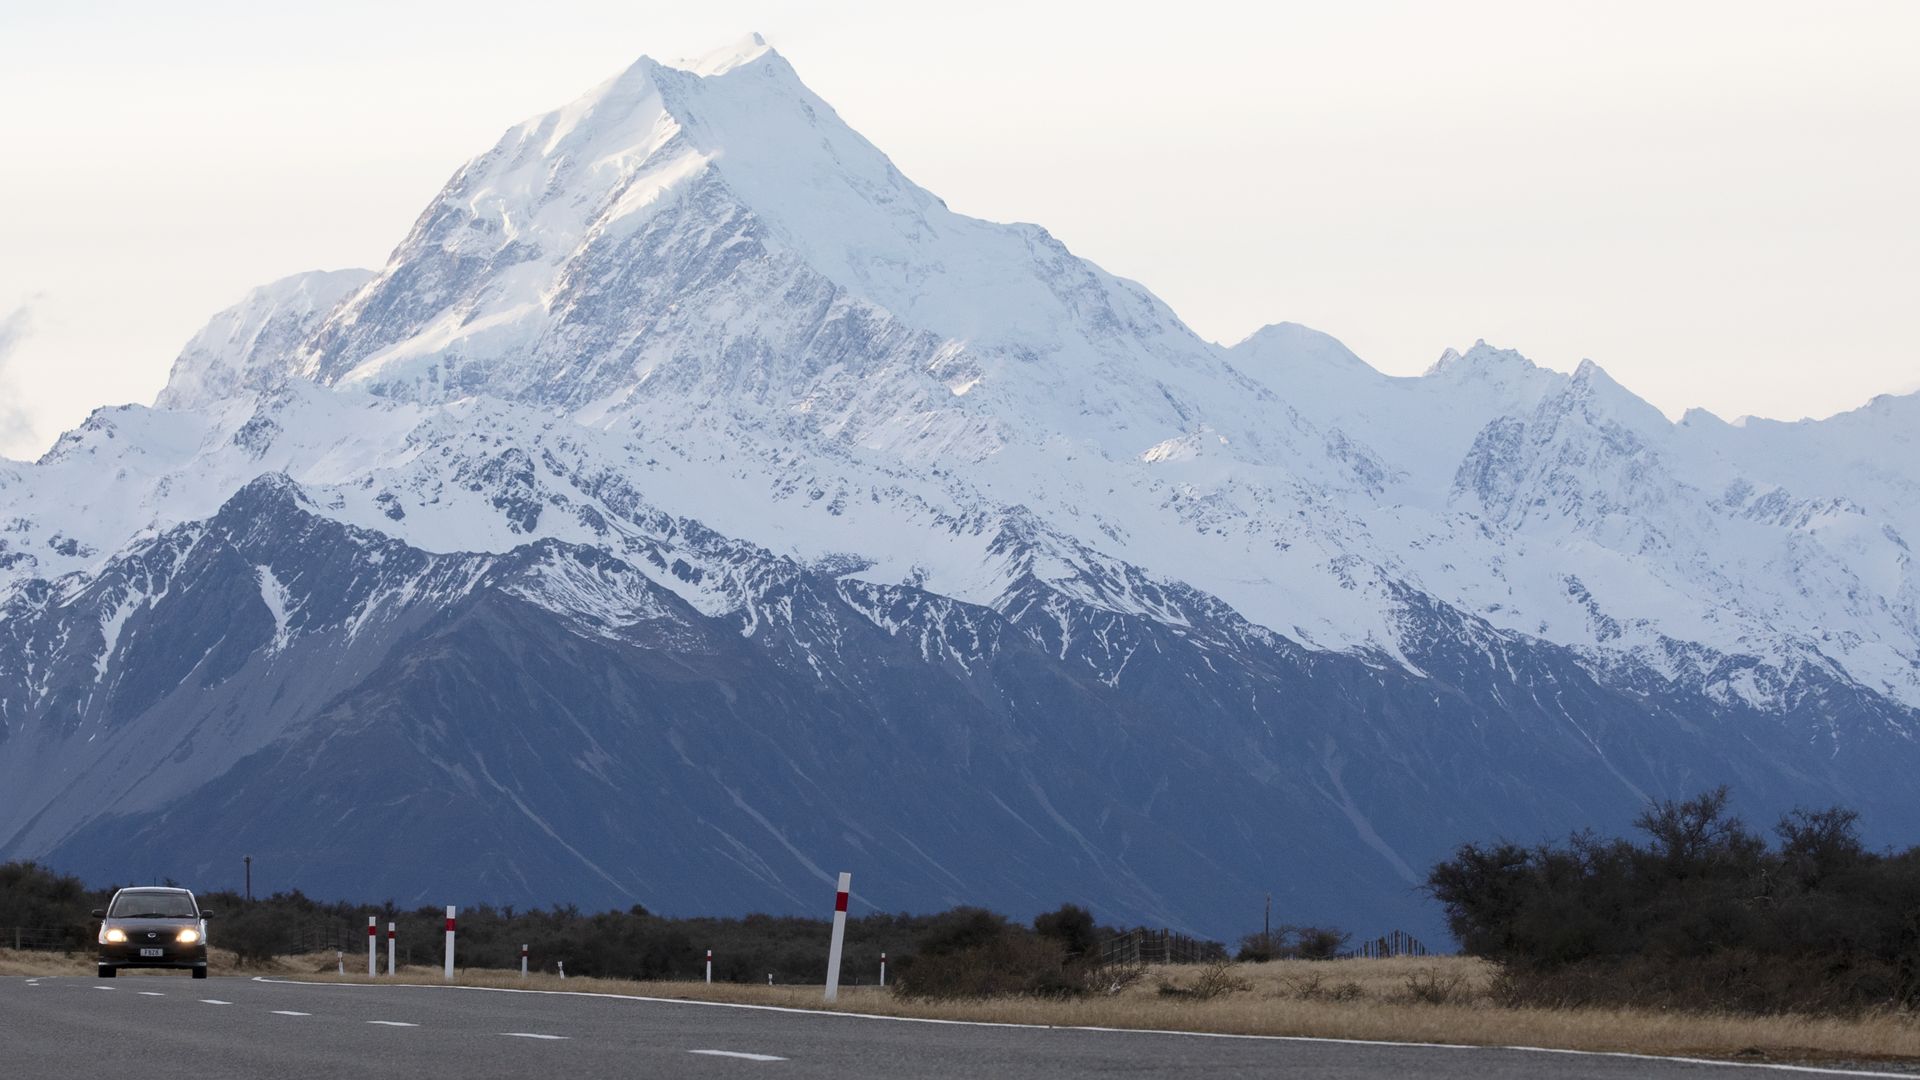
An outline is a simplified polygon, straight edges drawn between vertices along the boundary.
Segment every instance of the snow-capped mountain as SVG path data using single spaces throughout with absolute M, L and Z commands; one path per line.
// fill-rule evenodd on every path
M 97 877 L 229 875 L 243 849 L 312 893 L 627 903 L 673 911 L 809 908 L 834 869 L 855 868 L 867 903 L 894 910 L 972 901 L 1023 912 L 1072 898 L 1106 915 L 1231 935 L 1270 889 L 1301 919 L 1435 928 L 1411 883 L 1452 842 L 1626 821 L 1641 800 L 1728 781 L 1755 814 L 1844 800 L 1890 836 L 1920 826 L 1905 780 L 1920 757 L 1920 598 L 1907 537 L 1920 536 L 1920 395 L 1885 399 L 1824 422 L 1669 420 L 1589 363 L 1567 376 L 1480 343 L 1414 379 L 1383 376 L 1324 333 L 1279 323 L 1228 349 L 1203 341 L 1148 291 L 1078 258 L 1042 229 L 962 217 L 904 177 L 757 37 L 682 68 L 643 59 L 572 104 L 519 125 L 452 176 L 381 270 L 303 274 L 259 288 L 190 341 L 154 407 L 103 408 L 35 463 L 0 464 L 0 856 L 42 856 Z

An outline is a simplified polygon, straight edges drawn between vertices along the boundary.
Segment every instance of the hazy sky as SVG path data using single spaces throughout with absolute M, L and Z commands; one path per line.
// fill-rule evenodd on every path
M 1820 416 L 1920 385 L 1914 321 L 1920 304 L 1920 2 L 1640 3 L 1020 3 L 496 2 L 170 3 L 0 0 L 0 454 L 31 457 L 95 405 L 152 399 L 184 340 L 253 285 L 312 267 L 378 266 L 452 171 L 520 119 L 565 103 L 639 55 L 692 56 L 758 29 L 793 62 L 803 78 L 914 179 L 966 214 L 1042 223 L 1079 253 L 1158 292 L 1204 336 L 1231 343 L 1269 321 L 1296 320 L 1334 333 L 1383 371 L 1417 373 L 1445 348 L 1482 337 L 1564 370 L 1589 356 L 1670 414 L 1698 404 L 1725 415 Z

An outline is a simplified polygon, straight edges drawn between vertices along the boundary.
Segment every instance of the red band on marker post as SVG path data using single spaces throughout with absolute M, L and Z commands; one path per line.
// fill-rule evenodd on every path
M 838 892 L 836 900 L 836 912 L 846 912 L 848 909 L 848 892 Z
M 456 908 L 453 904 L 446 907 L 445 929 L 444 970 L 443 978 L 450 982 L 453 978 L 455 965 Z

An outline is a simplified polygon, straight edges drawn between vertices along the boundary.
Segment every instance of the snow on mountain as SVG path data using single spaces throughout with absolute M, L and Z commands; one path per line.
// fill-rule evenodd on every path
M 239 303 L 219 313 L 185 346 L 155 404 L 172 410 L 202 408 L 265 386 L 282 376 L 285 359 L 309 334 L 318 321 L 374 276 L 370 270 L 351 269 L 335 271 L 316 271 L 294 275 L 255 289 Z
M 573 663 L 533 610 L 593 644 L 593 677 L 629 693 L 626 648 L 734 656 L 793 708 L 796 671 L 851 711 L 896 679 L 913 708 L 989 726 L 1059 692 L 1028 680 L 1050 663 L 1090 716 L 1142 677 L 1180 681 L 1168 704 L 1260 765 L 1244 796 L 1255 806 L 1288 769 L 1312 768 L 1289 792 L 1351 827 L 1397 881 L 1432 839 L 1416 814 L 1389 828 L 1339 740 L 1452 738 L 1404 727 L 1420 700 L 1482 733 L 1510 724 L 1521 741 L 1581 732 L 1566 754 L 1598 754 L 1609 790 L 1639 798 L 1703 752 L 1664 741 L 1738 729 L 1752 746 L 1821 744 L 1831 758 L 1913 738 L 1920 701 L 1920 591 L 1908 545 L 1920 532 L 1920 395 L 1885 399 L 1823 422 L 1727 424 L 1700 412 L 1674 424 L 1590 362 L 1562 374 L 1481 342 L 1411 379 L 1381 375 L 1328 335 L 1283 322 L 1226 349 L 1201 340 L 1152 294 L 1075 256 L 1042 229 L 955 215 L 846 124 L 755 36 L 679 68 L 644 58 L 570 105 L 519 124 L 452 177 L 381 270 L 301 274 L 258 289 L 189 341 L 155 405 L 101 409 L 34 464 L 0 462 L 0 604 L 16 637 L 0 640 L 0 774 L 24 777 L 71 766 L 66 739 L 138 727 L 147 754 L 208 709 L 283 695 L 232 752 L 258 752 L 318 722 L 287 681 L 294 656 L 354 657 L 354 674 L 298 676 L 313 701 L 366 692 L 370 710 L 396 708 L 366 674 L 454 623 L 485 625 L 484 644 Z M 138 660 L 160 632 L 238 605 L 253 625 L 247 634 L 207 634 L 204 656 Z M 1087 822 L 1064 829 L 1090 852 L 1090 880 L 1125 883 L 1143 911 L 1172 911 L 1154 883 L 1087 836 Z M 68 844 L 89 825 L 76 807 L 33 827 L 0 819 L 0 850 Z M 899 670 L 933 665 L 973 696 L 928 703 Z M 1325 695 L 1314 741 L 1272 745 L 1305 721 L 1267 711 Z M 350 551 L 282 545 L 244 525 L 249 512 Z M 114 796 L 144 808 L 182 795 L 184 780 Z M 716 641 L 719 626 L 767 653 L 755 661 Z M 1814 775 L 1773 753 L 1748 771 Z M 1047 779 L 1013 770 L 1015 786 L 1046 803 Z M 603 776 L 607 750 L 581 747 L 583 768 Z

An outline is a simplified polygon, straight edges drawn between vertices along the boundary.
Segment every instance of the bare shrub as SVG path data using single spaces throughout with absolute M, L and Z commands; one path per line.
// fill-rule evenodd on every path
M 1157 988 L 1160 995 L 1166 997 L 1181 997 L 1196 1000 L 1209 1000 L 1232 992 L 1251 990 L 1251 983 L 1234 974 L 1231 962 L 1222 960 L 1207 964 L 1191 985 L 1182 985 L 1163 978 Z
M 1326 994 L 1325 977 L 1317 973 L 1292 977 L 1285 977 L 1280 980 L 1287 993 L 1300 1000 L 1312 1001 L 1322 999 Z
M 1147 976 L 1148 968 L 1142 964 L 1108 964 L 1087 969 L 1084 980 L 1087 991 L 1110 996 L 1120 994 Z
M 1409 973 L 1406 980 L 1407 997 L 1418 1004 L 1443 1005 L 1456 1002 L 1467 996 L 1465 992 L 1466 980 L 1461 974 L 1430 968 Z
M 1339 1002 L 1348 1002 L 1360 1000 L 1366 996 L 1365 988 L 1358 982 L 1349 980 L 1336 985 L 1327 992 L 1327 1000 Z

